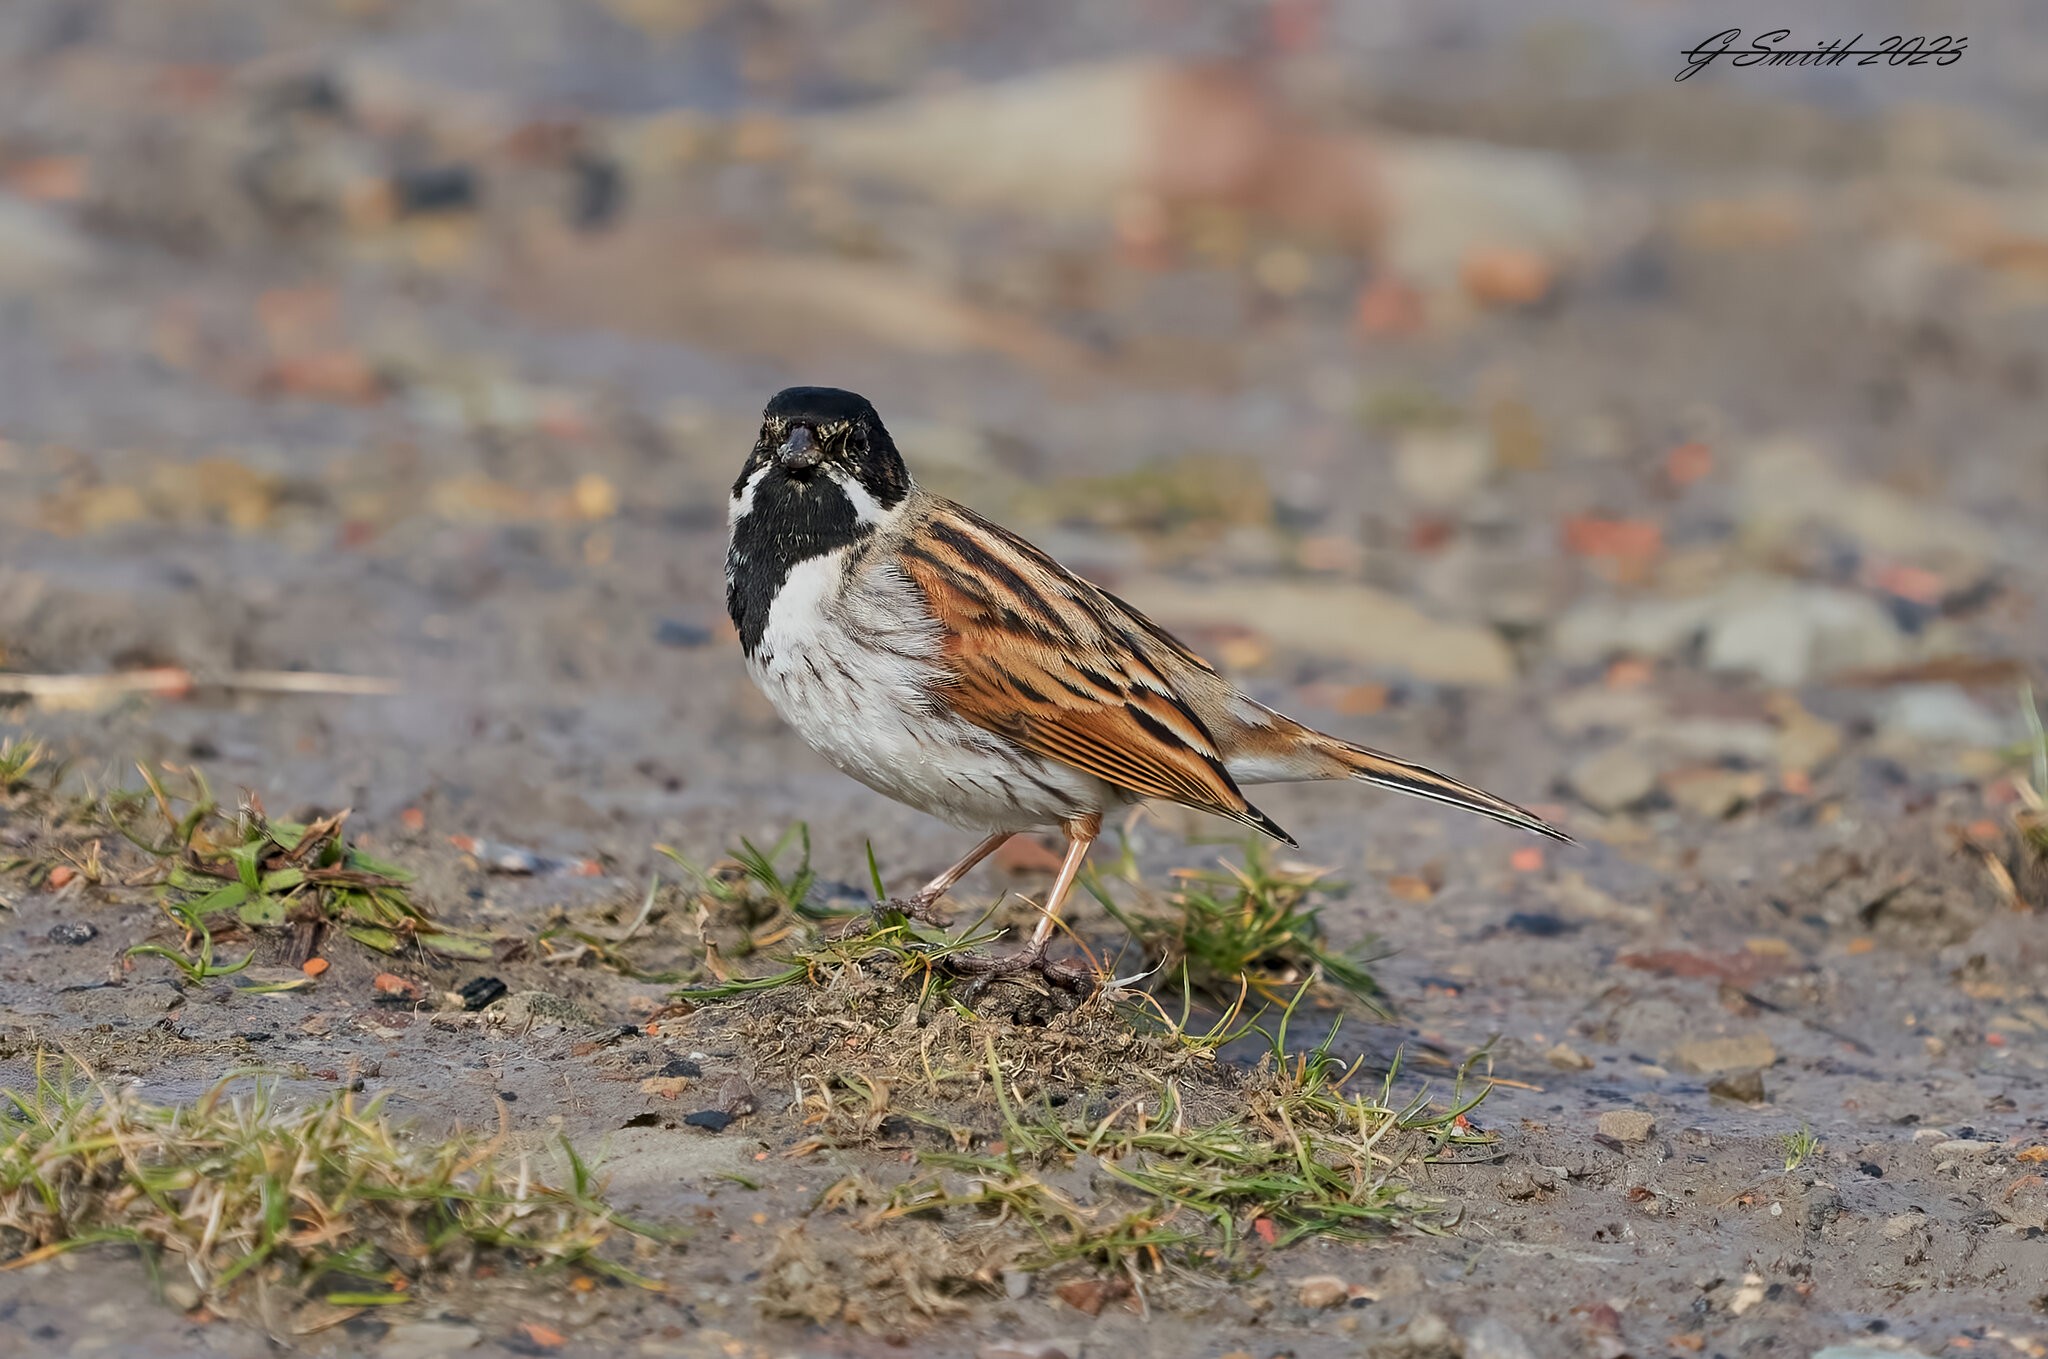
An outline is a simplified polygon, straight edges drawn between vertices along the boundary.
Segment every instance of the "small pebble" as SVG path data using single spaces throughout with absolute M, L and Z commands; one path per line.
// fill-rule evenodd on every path
M 703 1129 L 713 1133 L 722 1132 L 734 1121 L 734 1116 L 722 1110 L 708 1109 L 694 1112 L 686 1115 L 683 1121 L 686 1125 Z
M 1746 1070 L 1718 1076 L 1708 1083 L 1708 1091 L 1712 1095 L 1742 1104 L 1758 1105 L 1766 1101 L 1766 1091 L 1762 1072 L 1757 1070 Z
M 1778 1060 L 1775 1048 L 1768 1036 L 1759 1031 L 1731 1037 L 1699 1039 L 1678 1044 L 1672 1054 L 1679 1069 L 1700 1074 L 1711 1075 L 1748 1069 L 1759 1070 L 1772 1066 Z
M 1921 1214 L 1910 1212 L 1895 1215 L 1886 1219 L 1880 1229 L 1881 1238 L 1888 1242 L 1900 1242 L 1921 1228 L 1925 1220 Z
M 660 645 L 679 648 L 693 648 L 705 645 L 710 641 L 712 635 L 709 629 L 679 620 L 665 619 L 656 624 L 655 641 Z
M 1587 1070 L 1593 1068 L 1594 1062 L 1568 1044 L 1560 1042 L 1552 1046 L 1545 1054 L 1545 1058 L 1552 1066 L 1562 1070 Z
M 1476 1323 L 1465 1335 L 1464 1348 L 1464 1359 L 1535 1359 L 1528 1344 L 1518 1333 L 1498 1319 L 1488 1318 Z
M 1333 1275 L 1316 1275 L 1302 1279 L 1297 1286 L 1298 1301 L 1305 1307 L 1323 1309 L 1341 1306 L 1349 1297 L 1349 1286 L 1345 1280 Z
M 658 1075 L 665 1077 L 675 1077 L 696 1078 L 702 1076 L 702 1067 L 698 1062 L 687 1058 L 676 1058 L 665 1064 Z
M 1567 772 L 1567 781 L 1575 794 L 1596 810 L 1607 813 L 1621 812 L 1643 801 L 1656 790 L 1658 769 L 1644 754 L 1633 746 L 1624 745 L 1601 751 L 1577 761 Z
M 1640 1142 L 1646 1140 L 1655 1129 L 1655 1119 L 1650 1113 L 1638 1110 L 1610 1110 L 1599 1115 L 1597 1126 L 1600 1134 L 1624 1142 Z
M 97 937 L 99 932 L 95 926 L 85 921 L 65 920 L 55 925 L 48 931 L 47 938 L 53 943 L 70 946 L 78 946 L 88 943 Z
M 377 1350 L 380 1359 L 434 1359 L 476 1347 L 482 1340 L 481 1330 L 474 1325 L 435 1321 L 419 1321 L 394 1325 Z
M 1073 1342 L 1060 1340 L 1020 1341 L 999 1341 L 976 1350 L 976 1359 L 1070 1359 L 1079 1349 Z

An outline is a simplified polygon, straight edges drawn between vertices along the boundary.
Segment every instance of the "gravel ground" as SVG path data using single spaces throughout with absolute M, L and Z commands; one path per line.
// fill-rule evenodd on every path
M 2026 83 L 2038 22 L 1989 4 L 1958 67 L 1823 78 L 1753 69 L 1669 84 L 1675 20 L 1472 6 L 1429 23 L 1289 5 L 1168 23 L 1091 5 L 1036 24 L 1003 7 L 582 3 L 48 3 L 0 16 L 0 668 L 55 675 L 180 666 L 190 694 L 0 706 L 0 732 L 43 738 L 85 778 L 120 783 L 137 760 L 191 765 L 279 810 L 350 808 L 367 844 L 414 869 L 439 916 L 506 935 L 631 914 L 665 843 L 699 859 L 805 821 L 825 880 L 862 882 L 867 842 L 902 884 L 958 852 L 952 832 L 842 780 L 784 730 L 746 681 L 721 605 L 724 493 L 768 393 L 804 381 L 871 395 L 922 479 L 1015 526 L 1179 630 L 1275 707 L 1542 807 L 1581 840 L 1564 848 L 1350 786 L 1273 789 L 1260 803 L 1349 889 L 1323 909 L 1333 941 L 1379 940 L 1392 1020 L 1345 1023 L 1338 1049 L 1438 1094 L 1480 1049 L 1499 1083 L 1473 1118 L 1497 1139 L 1479 1160 L 1410 1170 L 1449 1228 L 1261 1253 L 1227 1282 L 1089 1310 L 1041 1284 L 906 1329 L 793 1319 L 763 1305 L 765 1263 L 830 1183 L 898 1151 L 784 1155 L 808 1130 L 741 1031 L 702 1012 L 644 1029 L 669 989 L 594 967 L 403 962 L 430 995 L 490 970 L 585 1017 L 518 1026 L 377 1003 L 378 956 L 341 948 L 315 988 L 278 996 L 184 993 L 125 947 L 161 934 L 145 893 L 0 879 L 0 1084 L 19 1085 L 37 1049 L 61 1043 L 160 1102 L 195 1098 L 228 1070 L 264 1062 L 310 1098 L 354 1068 L 406 1118 L 565 1133 L 605 1153 L 616 1202 L 696 1234 L 652 1265 L 666 1293 L 486 1281 L 304 1340 L 313 1352 L 377 1354 L 1445 1356 L 2047 1354 L 2048 873 L 2012 830 L 2029 786 L 2019 682 L 2048 662 L 2048 453 L 2041 434 L 2043 149 Z M 1202 58 L 1249 51 L 1256 99 L 1208 85 L 1153 155 L 1165 183 L 1235 131 L 1277 155 L 1334 138 L 1423 172 L 1377 182 L 1369 222 L 1251 181 L 1209 200 L 1108 195 L 1054 221 L 997 182 L 971 204 L 917 168 L 957 86 L 1112 52 Z M 263 1331 L 154 1300 L 134 1259 L 99 1250 L 0 1275 L 0 1353 L 217 1356 L 267 1352 Z M 753 1083 L 756 1111 L 708 1134 L 638 1080 L 680 1059 Z M 1086 158 L 1122 135 L 1054 88 L 1044 183 L 1084 198 Z M 1219 826 L 1169 811 L 1132 831 L 1146 873 L 1215 860 Z M 267 669 L 391 677 L 391 697 L 275 696 L 212 682 Z M 1440 267 L 1420 248 L 1482 210 L 1441 187 L 1486 150 L 1490 239 Z M 885 98 L 908 111 L 858 176 L 819 151 Z M 969 879 L 967 901 L 1045 885 L 1023 859 Z M 563 867 L 508 875 L 451 836 L 523 848 Z M 1114 951 L 1118 928 L 1091 904 L 1075 911 L 1083 938 Z M 1142 62 L 1089 88 L 1153 94 Z M 626 1022 L 635 1035 L 593 1050 L 581 1033 Z M 681 950 L 680 911 L 643 942 Z M 1303 1279 L 1353 1285 L 1328 1308 Z

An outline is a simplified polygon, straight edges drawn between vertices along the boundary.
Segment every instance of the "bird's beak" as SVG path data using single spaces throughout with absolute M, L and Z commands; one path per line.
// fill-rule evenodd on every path
M 807 472 L 816 468 L 823 457 L 812 428 L 804 425 L 797 425 L 791 428 L 777 452 L 777 463 L 786 472 Z

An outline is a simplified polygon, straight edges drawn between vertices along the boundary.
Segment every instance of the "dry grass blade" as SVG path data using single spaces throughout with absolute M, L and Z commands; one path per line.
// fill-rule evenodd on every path
M 1266 1058 L 1224 1101 L 1185 1099 L 1181 1077 L 1165 1078 L 1149 1094 L 1128 1098 L 1101 1112 L 1077 1115 L 1073 1102 L 1026 1104 L 992 1038 L 983 1040 L 984 1077 L 1001 1113 L 1001 1138 L 976 1151 L 957 1138 L 954 1149 L 919 1151 L 916 1174 L 890 1188 L 857 1176 L 829 1190 L 821 1205 L 860 1211 L 854 1225 L 870 1233 L 941 1225 L 965 1255 L 1005 1260 L 1030 1271 L 1085 1265 L 1123 1278 L 1143 1306 L 1151 1277 L 1235 1265 L 1250 1241 L 1275 1248 L 1306 1238 L 1366 1239 L 1396 1229 L 1435 1230 L 1432 1212 L 1398 1177 L 1403 1166 L 1437 1156 L 1450 1146 L 1486 1141 L 1465 1119 L 1484 1093 L 1437 1107 L 1421 1097 L 1397 1104 L 1391 1070 L 1376 1089 L 1356 1094 L 1347 1088 L 1360 1072 L 1330 1055 L 1335 1029 L 1310 1051 L 1287 1054 L 1287 1030 L 1306 987 L 1283 1010 Z M 859 1110 L 840 1110 L 821 1092 L 820 1122 L 838 1121 L 842 1134 L 881 1126 L 886 1095 L 866 1086 Z
M 105 674 L 46 674 L 0 673 L 0 695 L 19 695 L 47 702 L 74 704 L 108 700 L 124 694 L 139 693 L 181 697 L 200 687 L 234 691 L 347 696 L 384 696 L 399 693 L 398 682 L 386 678 L 299 671 L 238 671 L 200 677 L 181 667 L 159 667 Z

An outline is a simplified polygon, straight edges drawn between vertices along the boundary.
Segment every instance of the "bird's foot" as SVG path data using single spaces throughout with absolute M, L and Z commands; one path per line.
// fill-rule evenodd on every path
M 889 913 L 900 913 L 909 919 L 919 921 L 944 930 L 950 925 L 950 917 L 938 907 L 937 902 L 943 894 L 927 894 L 920 892 L 904 898 L 894 898 L 876 903 L 871 912 L 877 919 Z
M 1035 972 L 1051 986 L 1082 996 L 1096 988 L 1096 978 L 1092 971 L 1076 963 L 1053 959 L 1048 956 L 1045 943 L 1040 941 L 1012 954 L 994 955 L 973 951 L 949 955 L 944 964 L 957 974 L 969 979 L 969 985 L 977 991 L 1000 978 Z

